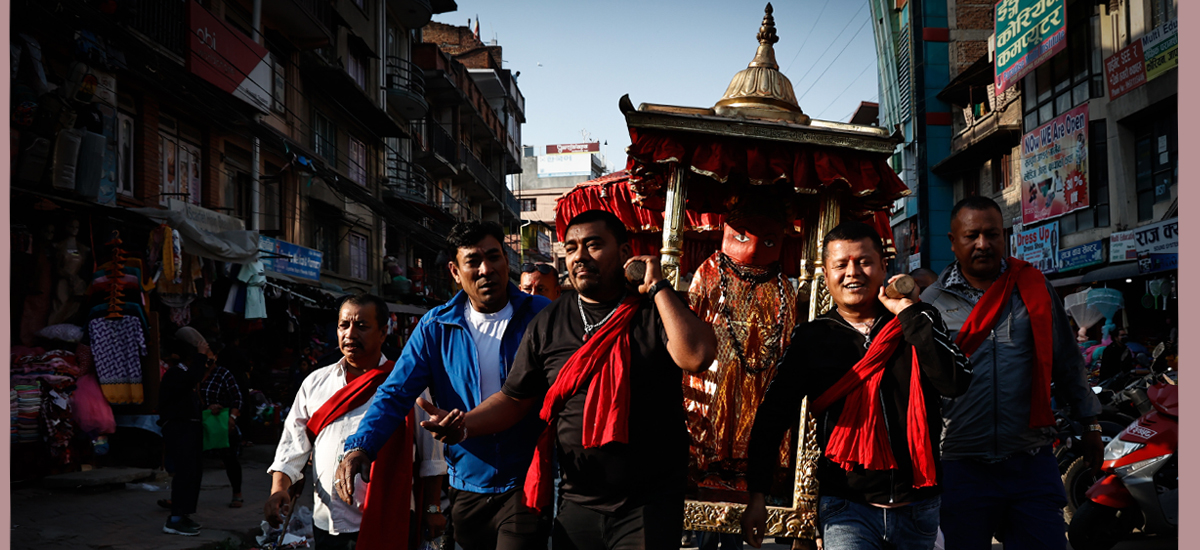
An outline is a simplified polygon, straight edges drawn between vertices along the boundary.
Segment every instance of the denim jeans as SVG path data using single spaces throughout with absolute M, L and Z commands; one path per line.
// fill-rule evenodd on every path
M 840 550 L 880 550 L 884 548 L 899 550 L 932 550 L 937 535 L 939 524 L 940 497 L 935 497 L 896 508 L 883 508 L 835 497 L 823 496 L 819 502 L 819 519 L 825 548 Z
M 943 460 L 944 506 L 941 513 L 946 548 L 957 550 L 991 550 L 993 535 L 999 533 L 1006 550 L 1022 549 L 1063 550 L 1066 546 L 1062 509 L 1066 504 L 1066 497 L 1055 457 L 1048 445 L 1033 455 L 1023 452 L 996 463 L 987 463 L 971 460 Z

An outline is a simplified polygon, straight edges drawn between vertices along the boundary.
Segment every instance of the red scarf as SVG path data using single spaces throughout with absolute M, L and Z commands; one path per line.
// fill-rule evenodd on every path
M 1032 393 L 1029 428 L 1037 428 L 1056 425 L 1050 402 L 1050 388 L 1053 359 L 1053 324 L 1051 299 L 1043 275 L 1029 263 L 1009 256 L 1007 260 L 1008 267 L 982 296 L 961 328 L 956 338 L 956 343 L 969 358 L 988 337 L 1011 298 L 1014 287 L 1018 290 L 1029 314 L 1034 340 L 1035 362 L 1032 375 Z
M 409 524 L 412 487 L 414 413 L 410 411 L 404 427 L 397 429 L 381 449 L 372 464 L 356 546 L 365 550 L 372 550 L 395 547 L 396 540 L 407 540 Z M 348 383 L 327 400 L 312 416 L 306 425 L 309 438 L 315 441 L 317 434 L 338 418 L 370 401 L 378 388 L 386 379 L 394 367 L 394 362 L 388 361 L 377 368 L 369 370 Z
M 845 404 L 830 437 L 825 453 L 827 457 L 848 471 L 859 465 L 869 470 L 888 470 L 897 468 L 888 437 L 881 400 L 876 397 L 885 372 L 886 364 L 904 341 L 902 328 L 898 318 L 894 318 L 878 332 L 864 356 L 830 388 L 817 398 L 813 406 L 814 412 L 819 413 L 844 396 Z M 936 485 L 936 471 L 926 415 L 925 401 L 917 355 L 914 349 L 912 355 L 907 416 L 907 436 L 909 453 L 912 458 L 913 486 L 919 488 Z
M 554 383 L 545 396 L 539 417 L 548 424 L 540 436 L 524 485 L 525 505 L 539 513 L 550 503 L 553 476 L 550 470 L 556 434 L 555 422 L 567 400 L 582 390 L 590 380 L 583 417 L 582 442 L 585 448 L 596 448 L 612 442 L 627 443 L 630 401 L 630 347 L 628 326 L 641 301 L 640 295 L 627 299 L 619 305 L 613 316 L 572 355 L 560 369 Z

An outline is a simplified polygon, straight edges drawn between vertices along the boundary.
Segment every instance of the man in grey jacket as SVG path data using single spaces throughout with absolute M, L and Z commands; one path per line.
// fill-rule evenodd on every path
M 1002 211 L 993 200 L 969 196 L 952 209 L 949 237 L 956 259 L 920 297 L 939 310 L 946 325 L 969 356 L 974 375 L 966 394 L 944 401 L 942 449 L 944 494 L 940 513 L 946 548 L 961 550 L 990 549 L 993 534 L 999 534 L 1007 548 L 1063 549 L 1066 545 L 1062 516 L 1066 496 L 1051 447 L 1054 435 L 1053 419 L 1047 427 L 1049 382 L 1053 380 L 1058 406 L 1068 405 L 1087 430 L 1083 439 L 1085 459 L 1094 470 L 1100 466 L 1103 447 L 1095 418 L 1101 406 L 1087 383 L 1084 364 L 1062 305 L 1044 277 L 1027 263 L 1006 256 Z M 1051 334 L 1035 334 L 1034 327 L 1040 324 Z M 1019 272 L 1025 285 L 1011 282 Z M 1045 360 L 1048 372 L 1037 370 Z M 1039 282 L 1046 285 L 1046 294 L 1041 293 Z M 972 337 L 976 346 L 963 344 Z

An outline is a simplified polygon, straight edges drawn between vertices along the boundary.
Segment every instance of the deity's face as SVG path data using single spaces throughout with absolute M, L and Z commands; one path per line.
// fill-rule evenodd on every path
M 721 250 L 737 264 L 743 265 L 766 266 L 779 260 L 782 252 L 782 240 L 784 227 L 779 223 L 765 217 L 749 217 L 726 222 Z

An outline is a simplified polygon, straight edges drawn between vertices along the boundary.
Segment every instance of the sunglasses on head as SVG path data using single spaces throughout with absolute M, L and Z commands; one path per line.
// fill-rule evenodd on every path
M 521 272 L 524 273 L 530 273 L 536 271 L 542 274 L 550 275 L 551 274 L 557 274 L 557 270 L 548 264 L 540 264 L 526 263 L 522 265 Z

